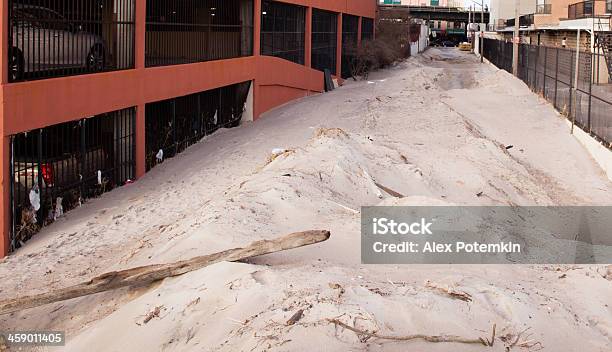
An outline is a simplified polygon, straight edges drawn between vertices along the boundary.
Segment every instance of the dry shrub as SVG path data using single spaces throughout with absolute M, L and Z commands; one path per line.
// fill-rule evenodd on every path
M 410 56 L 410 23 L 402 22 L 379 22 L 377 28 L 376 35 L 376 39 L 363 41 L 360 47 L 348 48 L 349 54 L 352 58 L 350 62 L 351 68 L 351 74 L 353 78 L 360 77 L 367 79 L 369 72 L 378 69 L 387 67 L 397 61 Z

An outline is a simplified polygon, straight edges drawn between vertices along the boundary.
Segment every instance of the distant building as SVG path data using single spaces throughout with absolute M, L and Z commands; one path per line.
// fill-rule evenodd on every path
M 490 11 L 490 24 L 492 24 L 494 28 L 504 27 L 507 20 L 515 17 L 515 2 L 507 0 L 491 0 Z M 536 13 L 537 2 L 543 2 L 546 0 L 520 0 L 520 15 L 527 15 Z

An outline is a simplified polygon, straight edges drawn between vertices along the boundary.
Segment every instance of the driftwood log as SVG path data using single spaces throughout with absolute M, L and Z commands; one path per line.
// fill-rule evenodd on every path
M 232 262 L 322 242 L 330 238 L 330 231 L 316 230 L 293 233 L 276 239 L 256 241 L 243 248 L 237 248 L 173 263 L 150 265 L 125 270 L 106 273 L 87 281 L 73 286 L 39 294 L 0 301 L 0 315 L 6 314 L 57 302 L 129 286 L 144 286 L 165 278 L 177 276 L 220 262 L 227 261 Z

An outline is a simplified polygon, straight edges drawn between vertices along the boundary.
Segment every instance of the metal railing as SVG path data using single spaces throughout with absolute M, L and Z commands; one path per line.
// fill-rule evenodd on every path
M 261 25 L 261 55 L 265 55 L 279 57 L 300 64 L 304 64 L 305 60 L 305 32 L 306 8 L 302 6 L 287 4 L 275 1 L 265 0 L 262 2 Z
M 586 1 L 569 5 L 568 10 L 568 19 L 580 19 L 594 16 L 594 1 L 590 1 Z
M 519 17 L 519 26 L 522 27 L 528 27 L 533 25 L 534 23 L 534 15 L 532 14 L 527 14 L 529 15 L 524 15 Z M 514 26 L 515 22 L 514 18 L 510 19 L 507 19 L 505 22 L 506 27 L 510 27 Z
M 337 27 L 338 16 L 336 13 L 315 9 L 313 9 L 312 14 L 312 68 L 322 71 L 328 69 L 332 74 L 336 74 L 336 64 L 337 60 L 336 56 L 337 44 Z
M 575 72 L 576 62 L 576 52 L 569 49 L 521 44 L 519 52 L 519 78 L 525 82 L 533 91 L 541 95 L 551 103 L 560 112 L 572 120 L 585 131 L 608 147 L 612 148 L 612 87 L 603 55 L 599 53 L 581 52 L 579 56 L 577 81 Z M 484 39 L 484 57 L 496 66 L 512 73 L 512 43 L 491 39 Z
M 181 64 L 248 56 L 253 54 L 253 0 L 147 0 L 147 10 L 145 44 L 145 62 L 147 67 Z
M 93 0 L 89 1 L 69 0 L 9 0 L 8 22 L 9 40 L 8 61 L 9 81 L 14 82 L 66 76 L 97 72 L 134 68 L 134 36 L 135 32 L 134 17 L 134 0 Z
M 145 108 L 146 164 L 146 170 L 148 171 L 166 159 L 170 158 L 183 151 L 189 146 L 201 140 L 204 136 L 209 135 L 221 128 L 228 128 L 238 126 L 241 121 L 250 88 L 250 81 L 184 96 L 147 104 Z
M 81 205 L 86 199 L 96 197 L 134 178 L 135 159 L 134 118 L 136 109 L 130 108 L 84 119 L 68 122 L 10 136 L 10 150 L 9 177 L 12 181 L 10 188 L 11 224 L 10 229 L 10 251 L 18 248 L 43 226 L 54 221 L 65 212 Z

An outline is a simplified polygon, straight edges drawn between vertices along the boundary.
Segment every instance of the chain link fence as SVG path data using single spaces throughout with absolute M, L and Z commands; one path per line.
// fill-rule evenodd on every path
M 518 77 L 529 86 L 532 90 L 546 99 L 561 113 L 574 121 L 581 128 L 608 147 L 612 149 L 612 83 L 606 64 L 607 57 L 602 53 L 581 52 L 577 55 L 575 50 L 525 44 L 521 44 L 519 48 L 519 68 Z M 512 72 L 513 43 L 492 39 L 484 39 L 483 53 L 485 58 L 500 69 Z M 576 66 L 576 59 L 578 55 L 578 65 Z

